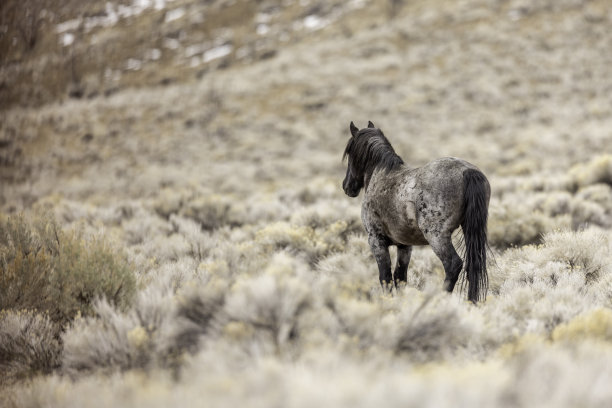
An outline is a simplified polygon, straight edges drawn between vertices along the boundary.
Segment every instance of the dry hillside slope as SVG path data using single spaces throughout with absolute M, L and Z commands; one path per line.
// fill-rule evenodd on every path
M 32 46 L 13 19 L 23 11 L 10 1 L 1 6 L 0 71 L 0 405 L 9 407 L 196 406 L 504 406 L 609 406 L 612 402 L 612 209 L 612 52 L 612 7 L 604 0 L 329 1 L 128 0 L 105 2 L 45 2 L 37 38 Z M 349 199 L 340 188 L 345 169 L 341 159 L 352 121 L 362 128 L 370 120 L 380 127 L 407 164 L 415 167 L 442 156 L 459 156 L 481 167 L 491 182 L 492 194 L 489 218 L 490 286 L 487 300 L 475 306 L 465 301 L 465 292 L 442 293 L 443 267 L 428 246 L 414 249 L 407 284 L 390 295 L 382 293 L 360 218 L 360 199 Z

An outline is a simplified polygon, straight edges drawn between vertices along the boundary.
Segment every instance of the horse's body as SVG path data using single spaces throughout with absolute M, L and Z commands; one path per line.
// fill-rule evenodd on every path
M 466 269 L 469 286 L 468 297 L 473 303 L 485 296 L 487 283 L 486 260 L 486 226 L 490 189 L 487 179 L 474 165 L 458 158 L 443 158 L 435 160 L 419 168 L 409 168 L 395 152 L 385 136 L 370 122 L 368 128 L 359 130 L 351 123 L 352 136 L 344 153 L 349 159 L 347 175 L 342 185 L 347 195 L 355 198 L 362 188 L 366 188 L 362 208 L 362 220 L 368 236 L 368 240 L 378 265 L 381 285 L 389 287 L 393 278 L 396 285 L 406 281 L 406 273 L 413 245 L 430 245 L 443 264 L 446 276 L 444 284 L 446 290 L 452 293 L 464 264 L 452 244 L 451 235 L 460 225 L 463 229 L 466 248 Z M 397 264 L 392 277 L 391 264 L 388 248 L 391 244 L 398 247 Z

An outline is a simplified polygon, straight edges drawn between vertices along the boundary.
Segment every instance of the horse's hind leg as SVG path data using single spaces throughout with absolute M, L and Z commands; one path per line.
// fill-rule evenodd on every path
M 457 253 L 452 243 L 450 234 L 441 236 L 433 237 L 429 242 L 434 252 L 442 262 L 444 267 L 445 273 L 444 289 L 449 292 L 452 292 L 458 279 L 458 278 L 463 266 L 463 262 Z
M 383 289 L 391 290 L 391 283 L 392 279 L 391 268 L 391 261 L 389 251 L 389 244 L 386 238 L 373 235 L 369 235 L 368 242 L 370 246 L 377 263 L 379 271 L 379 277 L 380 283 Z
M 397 245 L 397 260 L 395 270 L 393 276 L 396 289 L 400 283 L 406 283 L 407 279 L 407 269 L 411 258 L 412 246 L 403 245 L 399 244 L 401 245 Z

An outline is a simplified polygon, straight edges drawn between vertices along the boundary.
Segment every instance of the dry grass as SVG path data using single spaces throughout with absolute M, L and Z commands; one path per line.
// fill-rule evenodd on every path
M 184 27 L 187 36 L 171 57 L 121 76 L 120 90 L 108 96 L 3 111 L 0 132 L 2 231 L 2 307 L 11 310 L 0 315 L 0 366 L 14 381 L 0 392 L 0 405 L 12 407 L 68 406 L 381 406 L 609 406 L 612 350 L 609 344 L 612 300 L 612 191 L 609 146 L 612 124 L 609 114 L 610 15 L 606 1 L 542 1 L 390 2 L 381 0 L 342 2 L 288 2 L 283 9 L 277 1 L 196 3 L 176 0 L 167 10 L 193 6 L 191 17 L 204 10 L 227 19 L 227 31 L 211 25 L 209 32 L 184 17 L 166 23 L 165 11 L 148 10 L 129 25 L 94 29 L 83 41 L 98 37 L 100 46 L 158 18 L 163 37 Z M 340 186 L 345 169 L 340 160 L 351 119 L 362 125 L 369 119 L 382 128 L 406 163 L 416 166 L 441 156 L 461 156 L 484 170 L 493 186 L 488 230 L 492 249 L 489 298 L 477 306 L 464 301 L 465 293 L 442 294 L 443 267 L 429 247 L 414 248 L 407 284 L 390 295 L 379 290 L 376 267 L 361 225 L 359 203 L 344 196 Z M 195 68 L 181 65 L 189 46 L 205 44 L 200 56 L 232 38 L 232 55 Z M 178 76 L 191 72 L 187 82 L 150 87 L 155 69 Z M 138 48 L 127 42 L 121 56 L 154 47 L 142 38 L 144 30 L 132 40 L 146 42 Z M 40 210 L 52 212 L 57 223 L 33 222 Z M 54 233 L 61 234 L 62 251 L 54 245 Z
M 0 310 L 34 310 L 47 313 L 54 322 L 64 325 L 78 315 L 90 315 L 91 305 L 96 298 L 103 297 L 121 309 L 129 304 L 135 290 L 135 279 L 125 256 L 100 238 L 85 239 L 79 231 L 62 231 L 53 218 L 44 216 L 34 221 L 35 227 L 30 226 L 23 216 L 17 215 L 0 221 L 0 258 L 2 262 L 0 272 L 0 287 L 3 294 L 0 304 Z

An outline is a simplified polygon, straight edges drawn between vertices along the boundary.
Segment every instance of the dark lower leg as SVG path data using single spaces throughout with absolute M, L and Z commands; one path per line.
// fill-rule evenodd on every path
M 450 259 L 452 261 L 444 263 L 445 273 L 444 289 L 448 291 L 448 292 L 452 292 L 455 286 L 462 268 L 462 263 L 461 259 L 457 256 Z
M 405 283 L 407 279 L 407 269 L 411 258 L 412 246 L 398 245 L 397 248 L 397 260 L 395 270 L 393 275 L 396 288 L 400 283 Z
M 384 239 L 380 239 L 376 237 L 370 236 L 368 240 L 373 254 L 376 260 L 378 266 L 380 283 L 383 289 L 391 289 L 392 274 L 391 273 L 391 263 L 388 246 Z

